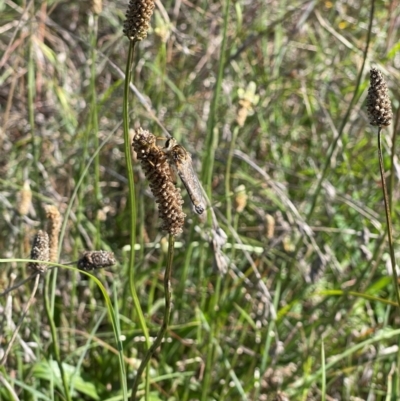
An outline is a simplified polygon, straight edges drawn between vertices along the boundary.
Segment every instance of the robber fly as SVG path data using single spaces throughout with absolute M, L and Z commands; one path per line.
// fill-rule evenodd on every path
M 183 184 L 184 185 L 197 214 L 202 214 L 205 209 L 205 203 L 203 198 L 201 185 L 193 168 L 192 163 L 191 155 L 187 152 L 183 146 L 179 145 L 174 138 L 169 138 L 166 142 L 164 149 L 170 163 L 174 168 L 179 176 Z

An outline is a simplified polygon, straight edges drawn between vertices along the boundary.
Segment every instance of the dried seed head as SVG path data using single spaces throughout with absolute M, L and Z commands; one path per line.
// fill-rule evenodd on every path
M 50 245 L 49 256 L 49 260 L 53 262 L 58 262 L 58 241 L 62 220 L 60 213 L 56 206 L 50 205 L 45 206 L 46 216 L 48 220 L 47 227 L 47 231 L 49 238 Z
M 91 3 L 91 11 L 95 14 L 97 15 L 101 14 L 102 10 L 102 0 L 92 0 Z
M 247 204 L 248 197 L 246 191 L 246 189 L 244 185 L 240 185 L 234 190 L 235 195 L 234 199 L 235 207 L 236 212 L 241 213 L 242 213 L 245 208 Z
M 370 86 L 368 90 L 367 101 L 367 108 L 370 124 L 376 126 L 381 127 L 390 125 L 393 116 L 391 107 L 391 103 L 389 98 L 387 85 L 382 74 L 379 70 L 372 68 L 370 71 Z
M 101 251 L 85 251 L 82 255 L 77 264 L 79 269 L 86 271 L 113 266 L 116 262 L 116 260 L 113 252 L 100 250 Z
M 157 146 L 155 136 L 139 127 L 133 139 L 133 147 L 141 164 L 147 179 L 149 180 L 151 190 L 158 205 L 159 215 L 163 222 L 162 229 L 173 235 L 181 234 L 185 216 L 182 210 L 183 201 L 180 192 L 175 186 L 171 174 L 171 170 L 167 160 L 167 157 L 161 147 Z
M 22 216 L 23 216 L 27 215 L 31 206 L 32 196 L 32 192 L 30 188 L 29 182 L 27 179 L 24 183 L 23 187 L 19 193 L 17 209 L 18 213 Z
M 147 32 L 149 27 L 149 22 L 153 12 L 155 6 L 153 0 L 130 0 L 126 14 L 126 19 L 124 23 L 123 31 L 126 36 L 132 41 L 141 41 L 147 36 Z
M 30 259 L 41 261 L 49 261 L 49 239 L 48 235 L 45 231 L 39 230 L 34 238 L 32 247 L 31 252 Z M 42 273 L 47 271 L 47 265 L 38 263 L 28 263 L 28 267 L 36 271 Z
M 268 239 L 272 239 L 274 237 L 275 229 L 275 220 L 273 216 L 269 214 L 266 214 L 265 217 L 266 230 L 266 234 Z

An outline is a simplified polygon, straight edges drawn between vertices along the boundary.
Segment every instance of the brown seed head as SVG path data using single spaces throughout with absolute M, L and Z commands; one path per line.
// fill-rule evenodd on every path
M 157 146 L 155 136 L 139 127 L 133 139 L 133 147 L 141 164 L 147 179 L 149 180 L 151 190 L 158 205 L 159 215 L 163 222 L 162 229 L 167 231 L 170 235 L 177 235 L 181 233 L 186 215 L 182 211 L 183 200 L 179 191 L 175 186 L 171 174 L 171 170 L 167 160 L 167 157 L 161 147 Z
M 113 266 L 116 262 L 116 260 L 113 252 L 101 250 L 99 251 L 85 251 L 82 255 L 78 262 L 78 268 L 85 271 L 93 270 L 99 268 L 103 268 Z
M 368 90 L 367 101 L 367 108 L 369 120 L 371 125 L 381 127 L 390 125 L 393 116 L 391 107 L 391 103 L 389 98 L 387 85 L 382 74 L 379 70 L 372 68 L 370 71 L 370 86 Z
M 50 245 L 49 256 L 49 260 L 53 262 L 58 262 L 58 241 L 62 220 L 60 213 L 55 205 L 48 205 L 45 207 L 46 215 L 48 220 L 47 227 L 47 231 L 49 238 Z
M 123 31 L 126 36 L 132 41 L 141 41 L 147 36 L 147 32 L 149 28 L 149 22 L 153 12 L 155 6 L 153 0 L 130 0 L 126 14 L 126 19 L 124 23 Z
M 45 231 L 39 230 L 34 238 L 32 247 L 31 252 L 30 259 L 41 261 L 49 261 L 49 239 L 48 235 Z M 32 262 L 28 264 L 29 269 L 30 268 L 41 273 L 46 272 L 48 265 L 37 263 Z

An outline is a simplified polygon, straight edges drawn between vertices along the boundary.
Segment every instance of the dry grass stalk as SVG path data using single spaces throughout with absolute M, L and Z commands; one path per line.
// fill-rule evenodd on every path
M 99 251 L 87 251 L 83 253 L 81 257 L 78 261 L 78 268 L 85 271 L 93 270 L 99 268 L 112 267 L 116 262 L 116 260 L 113 252 L 101 250 Z
M 133 140 L 133 147 L 141 164 L 147 179 L 149 180 L 151 190 L 158 206 L 160 217 L 163 220 L 162 229 L 173 235 L 177 235 L 181 233 L 186 215 L 183 213 L 182 208 L 183 201 L 179 190 L 175 187 L 167 157 L 161 147 L 156 145 L 156 136 L 140 128 L 135 133 Z
M 373 67 L 370 71 L 370 86 L 368 90 L 367 103 L 367 110 L 370 124 L 374 126 L 382 127 L 390 125 L 393 116 L 390 99 L 388 95 L 388 88 L 382 73 Z
M 45 231 L 39 230 L 35 236 L 33 242 L 30 258 L 31 259 L 39 261 L 49 261 L 49 239 L 48 235 Z M 47 265 L 44 264 L 32 262 L 28 264 L 28 267 L 37 272 L 43 273 L 47 271 Z
M 62 222 L 62 219 L 60 213 L 56 207 L 52 205 L 45 206 L 46 216 L 48 220 L 47 227 L 47 231 L 49 238 L 50 249 L 49 250 L 49 260 L 53 262 L 58 262 L 58 250 L 59 234 Z
M 132 41 L 140 41 L 146 38 L 149 27 L 149 23 L 155 6 L 153 0 L 130 0 L 126 14 L 126 19 L 124 23 L 123 31 L 126 36 Z

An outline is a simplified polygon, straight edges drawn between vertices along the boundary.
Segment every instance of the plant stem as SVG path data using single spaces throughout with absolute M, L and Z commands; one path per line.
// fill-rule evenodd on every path
M 137 292 L 135 287 L 134 272 L 136 233 L 136 207 L 133 169 L 131 153 L 131 143 L 129 135 L 129 91 L 133 65 L 133 60 L 134 50 L 136 42 L 134 41 L 130 41 L 126 66 L 124 87 L 123 108 L 124 150 L 127 170 L 129 194 L 130 223 L 130 244 L 129 271 L 129 285 L 132 298 L 134 304 L 134 308 L 138 316 L 140 326 L 146 340 L 146 345 L 149 352 L 150 349 L 150 340 L 148 330 Z M 132 389 L 132 398 L 134 393 Z
M 394 282 L 394 287 L 396 294 L 399 309 L 400 307 L 400 293 L 398 283 L 398 277 L 396 268 L 396 264 L 394 250 L 393 235 L 393 231 L 391 219 L 390 207 L 385 177 L 384 176 L 384 170 L 382 154 L 381 143 L 381 127 L 379 127 L 378 134 L 378 147 L 379 163 L 383 194 L 384 198 L 385 208 L 385 212 L 387 224 L 387 229 L 391 261 L 393 278 Z
M 99 146 L 99 141 L 98 134 L 99 130 L 98 119 L 98 105 L 96 89 L 96 64 L 97 48 L 98 26 L 98 15 L 93 15 L 93 26 L 90 32 L 90 39 L 91 45 L 90 49 L 91 69 L 90 79 L 91 109 L 91 116 L 89 124 L 93 135 L 94 147 L 96 150 Z M 101 206 L 101 198 L 102 200 L 100 185 L 100 161 L 99 154 L 97 154 L 94 160 L 94 184 L 95 206 L 95 210 L 98 211 Z M 96 230 L 95 243 L 96 248 L 101 248 L 101 226 L 98 214 L 96 214 Z
M 397 129 L 400 115 L 399 114 L 399 109 L 396 114 L 396 118 L 393 127 L 392 143 L 391 150 L 391 165 L 390 176 L 389 197 L 389 205 L 392 212 L 393 212 L 392 204 L 393 196 L 393 191 L 395 179 L 395 164 L 394 160 L 396 153 L 396 149 Z
M 175 238 L 173 235 L 169 235 L 168 251 L 167 262 L 166 268 L 164 276 L 164 285 L 165 307 L 163 321 L 157 336 L 152 345 L 148 350 L 140 365 L 132 387 L 131 401 L 137 401 L 136 395 L 141 377 L 141 376 L 149 361 L 152 356 L 156 350 L 160 345 L 163 339 L 169 325 L 171 306 L 172 291 L 171 290 L 171 276 L 173 261 L 174 246 Z

